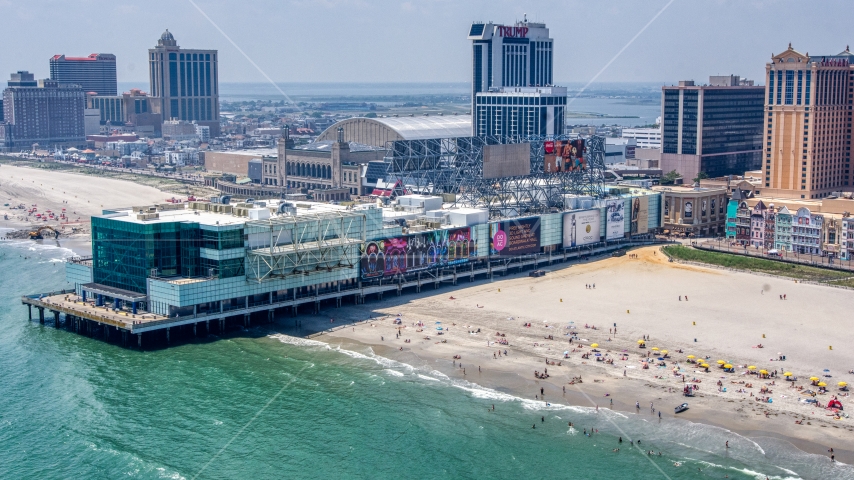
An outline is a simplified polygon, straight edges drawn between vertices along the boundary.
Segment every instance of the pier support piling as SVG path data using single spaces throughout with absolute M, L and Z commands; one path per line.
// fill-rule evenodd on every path
M 58 328 L 60 324 L 60 312 L 58 311 L 53 311 L 54 317 L 54 326 Z
M 141 348 L 142 346 L 142 333 L 138 333 L 137 336 L 138 343 L 138 347 Z
M 193 325 L 193 333 L 194 337 L 197 336 L 197 325 L 195 322 Z
M 167 343 L 169 343 L 171 339 L 170 338 L 170 327 L 167 327 L 166 330 L 166 335 Z
M 28 310 L 28 318 L 31 322 L 32 320 L 32 306 L 31 304 L 27 304 Z
M 37 307 L 39 311 L 39 322 L 42 324 L 44 324 L 44 307 Z

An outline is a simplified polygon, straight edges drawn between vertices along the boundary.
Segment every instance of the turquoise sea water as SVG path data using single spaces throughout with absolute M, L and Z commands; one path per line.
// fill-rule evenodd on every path
M 851 467 L 830 464 L 825 457 L 801 453 L 782 441 L 768 438 L 749 440 L 716 428 L 675 420 L 658 423 L 649 417 L 532 402 L 445 376 L 429 366 L 410 366 L 374 355 L 369 349 L 346 350 L 314 341 L 274 335 L 260 328 L 245 336 L 206 340 L 155 351 L 131 350 L 27 320 L 19 295 L 65 287 L 62 260 L 67 250 L 21 241 L 0 243 L 0 447 L 0 478 L 106 478 L 251 478 L 574 478 L 688 479 L 719 478 L 854 478 Z M 628 445 L 627 439 L 642 438 L 642 446 L 664 454 L 652 457 Z M 581 428 L 599 429 L 591 438 L 580 433 Z M 626 440 L 616 454 L 618 435 Z M 728 453 L 721 446 L 728 439 L 732 447 Z M 566 427 L 571 420 L 578 430 Z

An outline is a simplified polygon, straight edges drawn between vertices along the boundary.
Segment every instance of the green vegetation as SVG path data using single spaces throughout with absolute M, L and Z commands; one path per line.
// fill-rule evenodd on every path
M 698 183 L 703 179 L 708 179 L 709 177 L 707 176 L 709 175 L 704 172 L 699 172 L 697 178 L 696 176 L 693 180 L 694 183 Z
M 660 185 L 673 185 L 676 179 L 681 178 L 681 175 L 674 170 L 662 175 L 660 179 Z
M 837 285 L 854 286 L 854 282 L 850 278 L 852 273 L 793 264 L 761 258 L 756 258 L 726 253 L 714 252 L 696 249 L 680 245 L 671 245 L 662 248 L 666 254 L 675 259 L 703 263 L 752 272 L 758 272 L 788 277 L 796 279 L 831 283 Z
M 830 281 L 826 282 L 827 284 L 832 285 L 847 287 L 854 288 L 854 277 L 850 277 L 852 278 L 846 278 L 846 279 Z

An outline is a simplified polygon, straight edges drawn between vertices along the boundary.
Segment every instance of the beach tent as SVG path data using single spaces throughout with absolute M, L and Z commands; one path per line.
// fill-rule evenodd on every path
M 840 410 L 844 409 L 841 403 L 838 399 L 833 399 L 828 402 L 827 408 L 835 408 Z

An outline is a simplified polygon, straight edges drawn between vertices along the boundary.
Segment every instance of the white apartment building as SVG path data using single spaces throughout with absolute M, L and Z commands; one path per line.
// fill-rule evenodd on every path
M 621 138 L 634 138 L 636 141 L 636 147 L 642 149 L 661 149 L 662 136 L 660 128 L 627 128 L 622 129 Z

